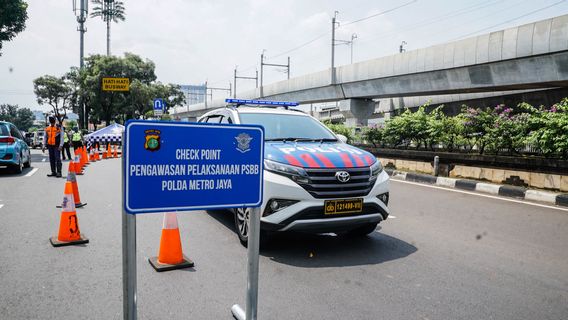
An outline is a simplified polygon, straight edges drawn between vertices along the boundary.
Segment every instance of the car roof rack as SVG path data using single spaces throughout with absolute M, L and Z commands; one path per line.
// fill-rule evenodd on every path
M 225 100 L 226 103 L 232 104 L 236 104 L 237 109 L 241 105 L 256 106 L 262 107 L 277 108 L 282 107 L 289 111 L 289 107 L 296 106 L 300 104 L 297 102 L 273 101 L 267 100 L 260 100 L 238 99 L 230 99 L 230 98 Z

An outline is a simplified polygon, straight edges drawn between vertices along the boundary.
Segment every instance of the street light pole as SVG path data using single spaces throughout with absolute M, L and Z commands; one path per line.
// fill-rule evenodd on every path
M 87 30 L 84 25 L 86 21 L 86 17 L 88 13 L 88 0 L 80 0 L 79 11 L 77 15 L 76 1 L 78 0 L 74 0 L 73 5 L 73 9 L 76 15 L 77 22 L 79 23 L 78 31 L 80 32 L 80 72 L 84 66 L 84 35 Z M 88 116 L 86 112 L 86 107 L 82 95 L 79 98 L 79 106 L 82 111 L 83 115 L 83 124 L 82 122 L 83 129 L 88 129 Z
M 336 23 L 339 24 L 336 22 L 337 14 L 340 12 L 336 11 L 335 10 L 332 20 L 332 29 L 331 50 L 331 84 L 335 84 L 335 69 L 334 65 L 335 53 L 335 35 Z

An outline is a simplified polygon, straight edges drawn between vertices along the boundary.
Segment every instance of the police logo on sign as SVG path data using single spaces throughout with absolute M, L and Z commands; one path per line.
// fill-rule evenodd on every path
M 250 151 L 250 143 L 252 139 L 249 135 L 245 133 L 242 133 L 235 137 L 238 143 L 237 150 L 241 152 L 242 153 L 246 153 L 244 152 Z
M 145 135 L 145 141 L 144 148 L 149 151 L 156 151 L 160 149 L 160 130 L 151 129 L 149 130 L 144 131 Z

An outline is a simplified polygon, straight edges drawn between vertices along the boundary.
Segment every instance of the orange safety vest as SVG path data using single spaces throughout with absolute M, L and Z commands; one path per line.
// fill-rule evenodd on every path
M 47 136 L 47 145 L 55 146 L 60 144 L 60 135 L 61 131 L 59 127 L 53 126 L 48 126 L 45 131 L 45 133 Z

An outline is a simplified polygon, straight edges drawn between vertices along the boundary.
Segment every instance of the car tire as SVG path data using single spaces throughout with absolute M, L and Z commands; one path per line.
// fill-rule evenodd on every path
M 23 164 L 23 167 L 26 168 L 30 168 L 31 166 L 31 153 L 29 153 L 28 156 L 28 161 Z
M 13 167 L 13 169 L 14 173 L 19 174 L 21 174 L 23 170 L 22 156 L 20 154 L 19 160 L 17 165 Z
M 351 230 L 346 233 L 347 236 L 356 237 L 361 237 L 366 236 L 372 233 L 376 230 L 378 223 L 370 223 Z
M 235 221 L 235 227 L 237 235 L 241 244 L 245 247 L 248 245 L 249 219 L 252 208 L 244 207 L 246 208 L 241 208 L 233 209 Z M 260 230 L 260 245 L 261 247 L 265 246 L 268 242 L 270 236 L 269 232 L 264 230 Z

